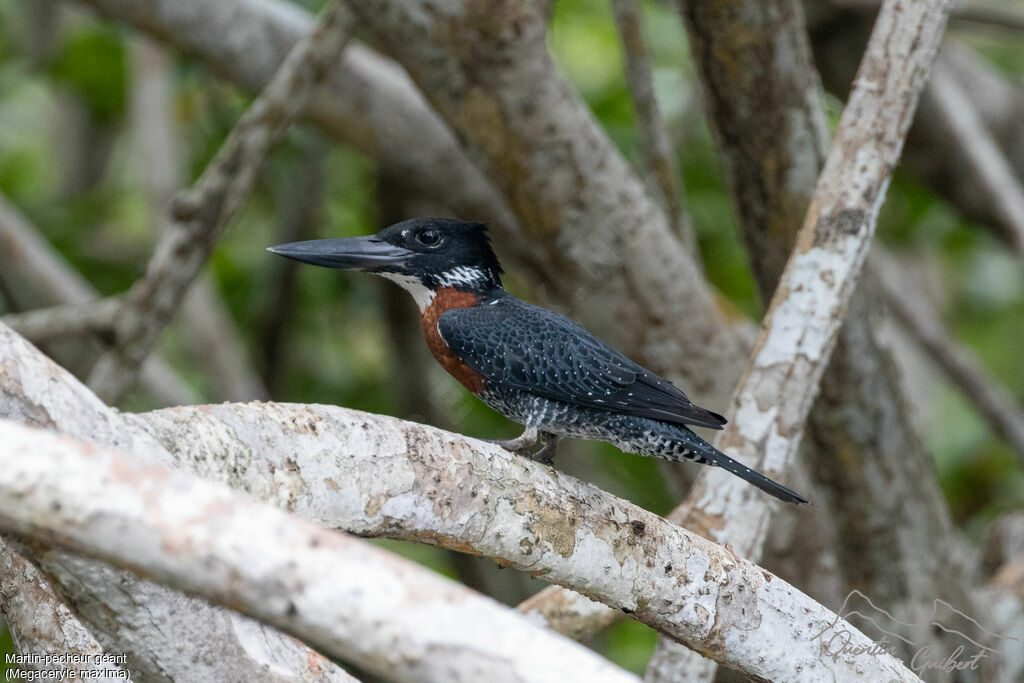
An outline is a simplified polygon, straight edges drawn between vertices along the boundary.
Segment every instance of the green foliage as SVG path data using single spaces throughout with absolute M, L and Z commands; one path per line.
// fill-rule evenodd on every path
M 101 121 L 112 121 L 120 117 L 126 107 L 127 87 L 127 78 L 123 40 L 118 31 L 106 26 L 90 24 L 86 27 L 73 29 L 65 39 L 60 53 L 49 68 L 52 80 L 69 88 L 88 105 L 94 116 Z

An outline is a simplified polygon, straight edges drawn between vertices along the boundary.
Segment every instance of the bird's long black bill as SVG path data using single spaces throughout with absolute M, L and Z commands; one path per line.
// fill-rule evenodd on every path
M 400 264 L 415 253 L 373 237 L 355 237 L 294 242 L 267 248 L 272 253 L 309 264 L 338 269 L 370 269 Z

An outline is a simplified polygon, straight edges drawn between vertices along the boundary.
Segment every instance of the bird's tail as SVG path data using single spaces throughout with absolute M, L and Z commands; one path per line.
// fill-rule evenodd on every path
M 744 480 L 768 494 L 788 503 L 799 504 L 808 504 L 809 501 L 794 491 L 776 482 L 762 474 L 746 466 L 709 445 L 709 449 L 714 452 L 709 456 L 703 453 L 705 459 L 709 465 L 720 467 Z
M 792 490 L 776 482 L 723 453 L 685 427 L 678 427 L 679 431 L 684 433 L 679 440 L 683 442 L 694 459 L 698 462 L 712 466 L 720 467 L 744 480 L 765 492 L 783 501 L 795 504 L 809 504 L 808 500 Z

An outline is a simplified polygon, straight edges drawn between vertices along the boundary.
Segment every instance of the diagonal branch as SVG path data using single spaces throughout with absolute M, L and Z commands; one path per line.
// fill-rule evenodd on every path
M 893 0 L 884 4 L 810 204 L 806 218 L 768 310 L 752 358 L 729 415 L 730 423 L 715 446 L 777 478 L 794 460 L 806 422 L 870 244 L 880 206 L 944 30 L 950 3 L 946 0 L 916 3 Z M 741 555 L 757 560 L 761 555 L 774 505 L 751 494 L 718 471 L 702 473 L 689 497 L 669 518 L 723 542 L 728 540 Z
M 747 462 L 760 463 L 763 471 L 777 475 L 785 472 L 794 450 L 872 238 L 879 209 L 919 97 L 944 29 L 949 1 L 910 2 L 890 0 L 883 8 L 818 183 L 797 242 L 769 308 L 752 358 L 732 411 L 734 418 L 717 443 Z M 728 540 L 744 555 L 758 556 L 771 508 L 744 488 L 734 486 L 723 473 L 712 470 L 703 475 L 685 504 L 672 517 L 714 524 L 719 532 L 729 528 Z M 708 518 L 714 503 L 726 503 L 727 516 Z
M 79 303 L 69 303 L 18 313 L 9 314 L 3 317 L 4 323 L 33 343 L 39 344 L 57 339 L 92 334 L 102 337 L 109 336 L 112 332 L 115 320 L 122 305 L 120 299 L 115 297 L 91 301 L 85 304 Z
M 652 72 L 643 29 L 640 4 L 638 0 L 612 0 L 611 4 L 622 42 L 626 60 L 625 76 L 635 111 L 645 163 L 648 171 L 656 183 L 673 228 L 691 254 L 697 254 L 696 234 L 686 208 L 685 196 L 673 147 L 655 97 Z
M 157 343 L 163 329 L 177 310 L 189 287 L 201 271 L 221 233 L 252 187 L 259 169 L 270 150 L 297 117 L 303 113 L 310 93 L 348 41 L 351 33 L 351 16 L 344 5 L 332 5 L 325 11 L 308 37 L 297 44 L 270 83 L 236 125 L 222 147 L 192 188 L 178 195 L 172 205 L 172 219 L 155 250 L 144 277 L 127 294 L 115 324 L 112 348 L 96 362 L 88 382 L 107 401 L 114 402 L 133 384 L 138 368 Z
M 418 565 L 351 537 L 324 530 L 224 487 L 6 421 L 0 424 L 0 437 L 7 444 L 0 469 L 0 524 L 8 529 L 62 545 L 231 607 L 290 632 L 330 654 L 392 681 L 473 680 L 483 668 L 498 679 L 536 682 L 568 680 L 627 683 L 638 680 L 577 643 L 540 628 L 514 612 Z
M 971 351 L 956 341 L 929 303 L 928 297 L 907 273 L 903 272 L 890 255 L 878 251 L 872 255 L 869 267 L 876 274 L 888 309 L 911 336 L 924 350 L 955 385 L 961 389 L 981 415 L 988 421 L 994 430 L 1024 461 L 1024 415 L 1013 396 L 984 366 Z

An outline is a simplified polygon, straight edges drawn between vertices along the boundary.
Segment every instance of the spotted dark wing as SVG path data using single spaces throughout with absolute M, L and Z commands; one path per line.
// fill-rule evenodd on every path
M 683 392 L 666 380 L 646 370 L 610 347 L 567 318 L 508 295 L 470 308 L 451 309 L 440 316 L 437 330 L 452 352 L 489 382 L 539 395 L 549 399 L 676 423 L 721 429 L 726 420 L 721 416 L 694 405 Z

